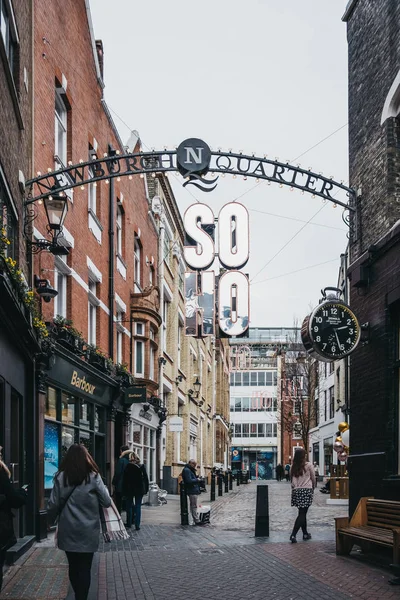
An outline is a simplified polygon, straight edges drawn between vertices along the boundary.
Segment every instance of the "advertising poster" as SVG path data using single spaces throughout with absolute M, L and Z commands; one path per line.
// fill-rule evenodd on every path
M 232 448 L 232 462 L 241 463 L 241 449 L 237 448 Z
M 45 489 L 51 489 L 53 486 L 53 478 L 58 469 L 59 459 L 59 430 L 57 424 L 45 420 L 44 441 L 44 469 Z

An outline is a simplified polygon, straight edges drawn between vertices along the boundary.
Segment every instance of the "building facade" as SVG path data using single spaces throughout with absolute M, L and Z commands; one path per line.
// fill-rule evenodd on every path
M 279 433 L 278 390 L 280 383 L 278 379 L 278 354 L 289 339 L 289 331 L 278 328 L 249 328 L 249 338 L 230 339 L 230 418 L 232 431 L 231 466 L 233 471 L 242 469 L 248 471 L 252 479 L 270 479 L 275 477 L 275 470 L 278 463 Z
M 378 3 L 367 0 L 350 0 L 343 18 L 347 25 L 349 72 L 349 150 L 350 184 L 357 191 L 356 212 L 352 219 L 348 275 L 353 309 L 364 329 L 364 342 L 351 357 L 350 398 L 350 512 L 354 510 L 360 496 L 368 495 L 398 499 L 400 480 L 399 408 L 400 254 L 400 56 L 400 3 L 396 0 L 383 0 Z
M 31 176 L 33 160 L 32 141 L 33 75 L 32 28 L 33 4 L 29 1 L 14 0 L 2 4 L 0 15 L 0 346 L 0 444 L 4 460 L 10 467 L 14 484 L 18 487 L 27 483 L 34 485 L 36 477 L 35 462 L 37 447 L 36 427 L 37 413 L 33 402 L 36 386 L 34 371 L 35 358 L 40 350 L 38 331 L 34 327 L 34 317 L 31 306 L 31 295 L 27 293 L 32 284 L 32 274 L 29 251 L 24 235 L 24 183 Z M 15 529 L 17 537 L 29 540 L 35 532 L 37 501 L 35 494 L 29 494 L 27 507 L 19 511 L 15 519 Z
M 40 302 L 40 310 L 49 332 L 38 369 L 40 380 L 37 397 L 39 413 L 37 479 L 38 505 L 43 511 L 52 483 L 52 478 L 64 453 L 72 443 L 83 443 L 94 457 L 106 482 L 110 485 L 120 445 L 129 439 L 147 466 L 151 479 L 156 479 L 156 448 L 160 414 L 157 404 L 148 401 L 158 395 L 158 369 L 154 368 L 158 360 L 159 296 L 156 284 L 158 257 L 157 229 L 150 215 L 144 179 L 128 177 L 90 184 L 67 192 L 68 212 L 59 242 L 69 253 L 64 255 L 42 252 L 34 257 L 34 274 L 41 280 L 48 281 L 59 293 L 50 303 Z M 34 139 L 35 173 L 92 159 L 95 169 L 96 157 L 107 155 L 112 156 L 125 151 L 103 96 L 103 45 L 94 38 L 89 6 L 84 0 L 60 5 L 35 2 L 35 84 Z M 47 222 L 44 209 L 39 206 L 32 225 L 34 241 L 46 238 Z M 145 390 L 142 402 L 131 406 L 126 390 L 134 382 Z M 135 133 L 131 138 L 129 150 L 140 149 L 140 141 Z

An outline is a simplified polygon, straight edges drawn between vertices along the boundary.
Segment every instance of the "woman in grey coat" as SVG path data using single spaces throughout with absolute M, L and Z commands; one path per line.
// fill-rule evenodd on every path
M 111 498 L 100 476 L 98 467 L 84 446 L 75 443 L 68 450 L 54 479 L 54 486 L 48 504 L 48 511 L 49 517 L 53 522 L 58 516 L 58 547 L 66 552 L 69 565 L 69 578 L 77 600 L 87 600 L 90 584 L 90 573 L 94 552 L 98 550 L 100 531 L 100 518 L 99 511 L 101 506 L 108 508 L 111 504 Z

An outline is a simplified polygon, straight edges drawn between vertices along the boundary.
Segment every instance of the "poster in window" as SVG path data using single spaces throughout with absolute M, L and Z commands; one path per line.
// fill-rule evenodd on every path
M 53 478 L 58 469 L 59 459 L 59 429 L 57 424 L 45 420 L 44 441 L 44 471 L 45 489 L 51 489 L 53 486 Z

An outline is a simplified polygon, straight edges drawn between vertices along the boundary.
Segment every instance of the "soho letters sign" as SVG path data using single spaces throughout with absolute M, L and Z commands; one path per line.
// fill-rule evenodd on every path
M 215 306 L 218 305 L 218 326 L 224 334 L 232 336 L 242 335 L 249 326 L 249 281 L 247 276 L 239 270 L 247 263 L 249 256 L 249 216 L 247 210 L 242 204 L 230 202 L 221 208 L 218 217 L 218 243 L 216 252 L 215 217 L 211 207 L 201 203 L 194 204 L 187 209 L 184 216 L 184 226 L 187 238 L 184 250 L 185 261 L 193 271 L 185 273 L 185 334 L 198 337 L 215 334 Z M 213 263 L 217 255 L 220 263 L 226 272 L 218 278 L 217 286 L 214 271 L 208 269 Z M 199 159 L 198 155 L 187 154 L 187 159 L 192 160 Z M 214 297 L 216 289 L 218 298 Z

